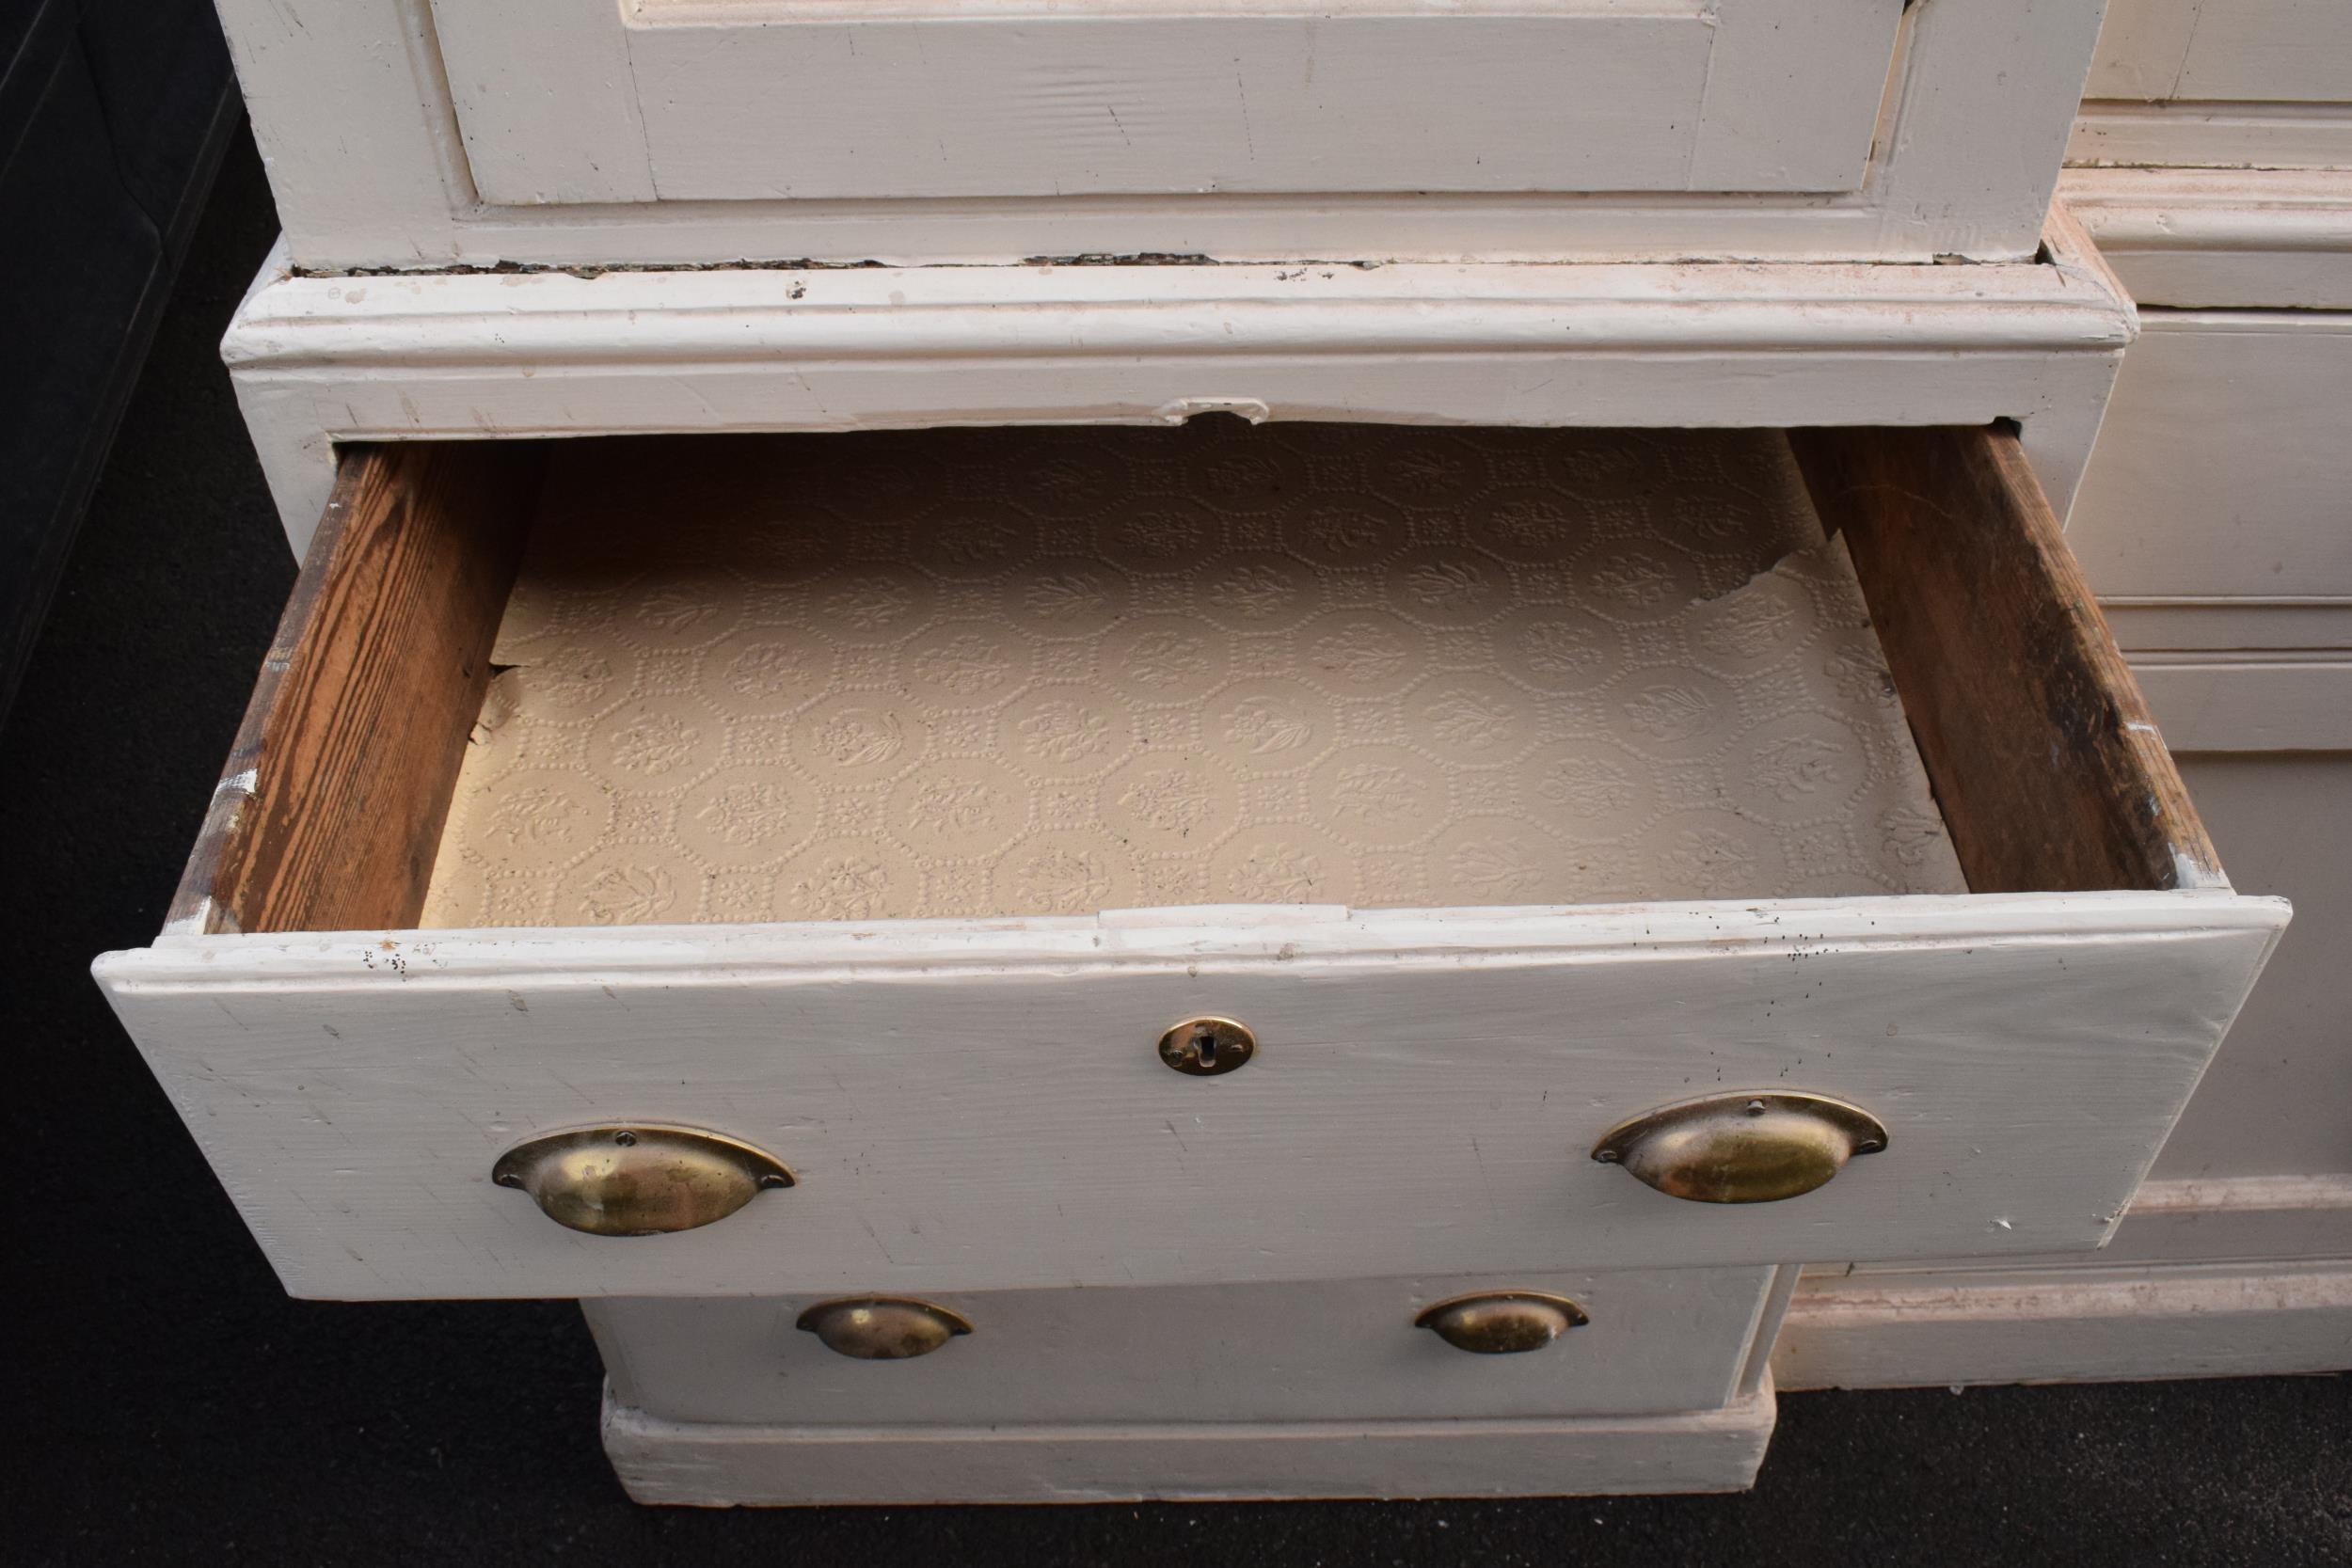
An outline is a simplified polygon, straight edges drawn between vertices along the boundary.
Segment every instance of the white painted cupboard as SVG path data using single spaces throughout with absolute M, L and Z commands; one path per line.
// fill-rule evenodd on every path
M 2060 534 L 2138 315 L 2052 190 L 2101 17 L 2096 0 L 1352 0 L 1300 8 L 1232 0 L 223 0 L 287 231 L 223 347 L 303 575 L 165 932 L 98 975 L 291 1291 L 332 1298 L 578 1296 L 608 1361 L 607 1451 L 645 1501 L 801 1502 L 1726 1490 L 1752 1480 L 1775 1417 L 1770 1359 L 1804 1263 L 2010 1270 L 2107 1243 L 2281 936 L 2287 904 L 2232 888 L 2156 725 L 2252 725 L 2180 695 L 2233 672 L 2143 658 L 2153 716 Z M 2204 537 L 2085 522 L 2106 573 L 2208 560 Z

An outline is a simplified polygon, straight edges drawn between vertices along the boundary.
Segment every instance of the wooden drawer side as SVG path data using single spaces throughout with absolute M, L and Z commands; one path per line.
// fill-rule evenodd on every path
M 1791 440 L 1825 524 L 1844 536 L 1970 887 L 1975 893 L 2227 887 L 2215 850 L 2090 590 L 2014 436 L 1997 429 L 1797 431 Z
M 343 452 L 337 483 L 282 618 L 169 912 L 167 928 L 206 933 L 404 927 L 417 923 L 470 726 L 490 679 L 489 652 L 529 532 L 545 451 L 534 443 L 484 442 L 359 446 Z

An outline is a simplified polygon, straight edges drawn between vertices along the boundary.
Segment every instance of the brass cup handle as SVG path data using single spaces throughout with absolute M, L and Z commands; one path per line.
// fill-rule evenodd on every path
M 814 1305 L 801 1314 L 794 1326 L 815 1335 L 825 1347 L 844 1356 L 867 1360 L 897 1360 L 924 1356 L 943 1347 L 952 1338 L 973 1333 L 971 1321 L 950 1308 L 914 1298 L 870 1296 L 832 1300 Z
M 1504 1291 L 1463 1295 L 1434 1303 L 1415 1317 L 1415 1326 L 1429 1328 L 1448 1344 L 1462 1351 L 1485 1354 L 1516 1354 L 1540 1350 L 1572 1329 L 1589 1322 L 1586 1312 L 1575 1301 L 1550 1293 L 1528 1291 Z
M 527 1192 L 548 1217 L 572 1229 L 601 1236 L 639 1236 L 693 1229 L 733 1214 L 762 1191 L 795 1185 L 793 1174 L 771 1155 L 737 1140 L 696 1129 L 642 1124 L 585 1128 L 546 1135 L 517 1146 L 501 1156 L 492 1169 L 493 1181 Z
M 1889 1144 L 1886 1127 L 1866 1110 L 1836 1100 L 1804 1093 L 1760 1092 L 1714 1097 L 1664 1107 L 1621 1124 L 1603 1136 L 1591 1154 L 1596 1162 L 1619 1164 L 1646 1185 L 1678 1198 L 1715 1203 L 1775 1202 L 1812 1191 L 1835 1178 L 1851 1157 L 1882 1150 Z

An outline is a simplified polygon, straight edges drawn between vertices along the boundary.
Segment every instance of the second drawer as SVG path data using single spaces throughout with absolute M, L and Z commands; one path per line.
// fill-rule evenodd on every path
M 1736 1397 L 1769 1349 L 1783 1300 L 1774 1269 L 1751 1268 L 1330 1281 L 1268 1285 L 948 1293 L 928 1299 L 966 1322 L 971 1331 L 912 1361 L 864 1360 L 834 1353 L 795 1323 L 828 1298 L 608 1299 L 585 1303 L 616 1402 L 665 1420 L 703 1423 L 855 1426 L 1565 1417 L 1662 1414 L 1720 1408 Z M 1532 1291 L 1571 1302 L 1586 1320 L 1539 1348 L 1518 1354 L 1471 1354 L 1415 1321 L 1435 1306 Z

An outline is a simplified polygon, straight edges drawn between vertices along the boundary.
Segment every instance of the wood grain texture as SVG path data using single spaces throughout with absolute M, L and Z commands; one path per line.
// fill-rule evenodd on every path
M 2014 436 L 1991 428 L 1797 430 L 1789 437 L 1825 525 L 1844 535 L 1961 861 L 1974 893 L 2226 887 L 2217 858 L 2143 700 Z
M 1370 1421 L 1165 1422 L 1145 1412 L 1120 1423 L 983 1426 L 744 1426 L 662 1421 L 606 1398 L 602 1421 L 606 1450 L 623 1485 L 637 1502 L 703 1505 L 798 1505 L 826 1503 L 1089 1502 L 1157 1498 L 1204 1501 L 1328 1497 L 1517 1497 L 1737 1491 L 1752 1484 L 1776 1421 L 1776 1401 L 1769 1380 L 1756 1392 L 1722 1409 L 1666 1416 Z
M 450 797 L 489 673 L 488 656 L 528 531 L 542 453 L 521 443 L 361 447 L 345 452 L 339 480 L 261 673 L 201 833 L 170 910 L 170 922 L 210 931 L 334 930 L 414 925 L 422 905 Z
M 1656 1414 L 1716 1408 L 1733 1400 L 1780 1270 L 1755 1268 L 1637 1271 L 1528 1270 L 1504 1275 L 1438 1276 L 1265 1284 L 959 1293 L 930 1298 L 968 1317 L 975 1331 L 930 1356 L 915 1376 L 876 1379 L 870 1365 L 842 1357 L 789 1325 L 822 1296 L 601 1300 L 583 1303 L 618 1402 L 664 1419 L 691 1422 L 946 1426 L 1052 1422 L 1454 1419 Z M 1455 1295 L 1503 1289 L 1554 1291 L 1579 1302 L 1591 1320 L 1540 1351 L 1509 1358 L 1464 1354 L 1413 1323 L 1421 1307 Z

